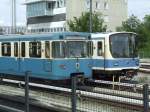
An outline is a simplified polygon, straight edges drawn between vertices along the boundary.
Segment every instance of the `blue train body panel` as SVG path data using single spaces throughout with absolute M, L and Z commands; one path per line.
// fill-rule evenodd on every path
M 85 78 L 91 78 L 92 76 L 92 59 L 90 58 L 78 58 L 78 62 L 76 58 L 62 58 L 58 59 L 52 58 L 51 59 L 45 58 L 35 58 L 29 57 L 25 58 L 17 57 L 1 56 L 0 59 L 0 73 L 12 75 L 20 76 L 24 76 L 26 71 L 31 71 L 31 77 L 46 79 L 53 80 L 61 80 L 70 79 L 70 75 L 73 73 L 78 72 L 83 72 Z M 89 34 L 87 33 L 67 32 L 64 33 L 58 33 L 34 35 L 27 35 L 13 36 L 15 35 L 9 36 L 0 36 L 0 42 L 11 42 L 24 41 L 22 42 L 31 41 L 31 42 L 34 41 L 60 40 L 62 41 L 66 39 L 66 37 L 70 37 L 70 39 L 77 40 L 83 37 L 84 37 L 85 41 L 89 39 Z M 77 70 L 76 64 L 79 63 L 79 69 Z M 73 38 L 76 37 L 80 37 L 76 39 Z
M 25 59 L 20 61 L 14 58 L 0 58 L 0 72 L 3 73 L 15 75 L 19 75 L 20 76 L 24 75 L 26 71 L 31 71 L 32 73 L 31 77 L 32 76 L 33 77 L 46 79 L 59 80 L 69 79 L 71 74 L 71 73 L 80 72 L 84 72 L 85 78 L 91 78 L 92 72 L 91 68 L 92 69 L 90 65 L 92 65 L 92 60 L 90 59 L 79 59 L 79 63 L 80 65 L 79 70 L 76 69 L 76 59 L 71 59 L 67 60 L 63 59 L 59 60 L 53 60 L 35 59 Z
M 124 59 L 126 58 L 122 59 L 121 58 L 119 59 L 105 59 L 105 63 L 104 64 L 104 59 L 93 59 L 93 66 L 95 67 L 104 68 L 104 65 L 106 70 L 108 69 L 112 69 L 112 71 L 115 67 L 117 71 L 117 67 L 119 69 L 125 69 L 129 68 L 134 69 L 136 68 L 136 70 L 139 66 L 139 59 L 138 58 L 134 58 Z

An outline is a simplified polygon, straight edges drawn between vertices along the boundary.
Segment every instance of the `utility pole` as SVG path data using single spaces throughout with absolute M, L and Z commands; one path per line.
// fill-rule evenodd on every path
M 92 32 L 92 23 L 93 25 L 92 20 L 92 0 L 90 0 L 90 23 L 89 30 L 91 34 Z
M 12 33 L 16 33 L 16 0 L 12 0 Z

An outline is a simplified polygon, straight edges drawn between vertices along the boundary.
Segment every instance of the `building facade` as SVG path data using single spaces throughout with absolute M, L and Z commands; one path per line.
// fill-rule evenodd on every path
M 23 34 L 27 33 L 27 28 L 24 26 L 17 26 L 14 30 L 14 28 L 11 27 L 13 26 L 0 26 L 0 35 L 5 34 Z
M 90 0 L 26 0 L 27 18 L 27 24 L 28 30 L 34 33 L 35 32 L 59 32 L 68 30 L 67 25 L 67 21 L 73 19 L 73 17 L 80 17 L 83 12 L 85 12 L 89 11 L 90 5 Z M 94 11 L 102 13 L 105 23 L 107 26 L 107 30 L 110 31 L 115 31 L 116 27 L 121 25 L 123 21 L 127 19 L 127 0 L 92 0 L 92 5 L 93 11 Z

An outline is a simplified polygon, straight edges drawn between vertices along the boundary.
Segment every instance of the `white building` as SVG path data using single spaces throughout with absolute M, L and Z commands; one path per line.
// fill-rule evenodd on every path
M 72 19 L 74 18 L 72 17 L 77 17 L 81 16 L 81 13 L 84 12 L 89 11 L 90 1 L 91 0 L 26 0 L 27 10 L 27 22 L 28 30 L 30 30 L 33 32 L 44 32 L 42 31 L 51 32 L 57 32 L 64 31 L 68 28 L 67 27 L 66 21 Z M 94 12 L 95 11 L 100 12 L 102 13 L 106 24 L 108 28 L 107 30 L 115 31 L 116 27 L 121 25 L 122 21 L 126 20 L 127 18 L 127 0 L 92 0 L 93 4 L 92 7 Z

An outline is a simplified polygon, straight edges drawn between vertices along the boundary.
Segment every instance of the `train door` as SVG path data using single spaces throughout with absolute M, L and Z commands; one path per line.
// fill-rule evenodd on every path
M 19 43 L 21 42 L 14 42 L 13 47 L 11 48 L 15 48 L 13 50 L 15 60 L 14 63 L 15 61 L 14 65 L 15 67 L 14 66 L 15 72 L 18 72 L 20 67 L 18 66 L 20 66 L 20 62 L 19 49 Z
M 104 46 L 105 42 L 104 39 L 97 39 L 99 40 L 95 40 L 93 41 L 94 45 L 94 52 L 93 57 L 95 61 L 94 62 L 94 66 L 95 64 L 94 69 L 103 70 L 105 69 L 105 60 L 104 62 L 105 58 L 105 50 Z
M 19 71 L 21 72 L 25 72 L 25 63 L 26 49 L 26 42 L 20 42 L 19 45 Z
M 19 42 L 14 43 L 14 55 L 16 59 L 16 63 L 17 61 L 16 65 L 17 63 L 16 70 L 18 72 L 25 72 L 24 68 L 25 70 L 24 65 L 25 51 L 25 42 L 23 42 L 19 41 Z
M 51 51 L 50 53 L 51 49 L 51 46 L 50 48 L 51 44 L 50 41 L 46 41 L 42 44 L 44 44 L 43 48 L 44 46 L 44 54 L 43 55 L 46 59 L 44 61 L 44 71 L 49 72 L 51 72 L 52 66 L 52 62 L 50 58 L 51 58 Z

